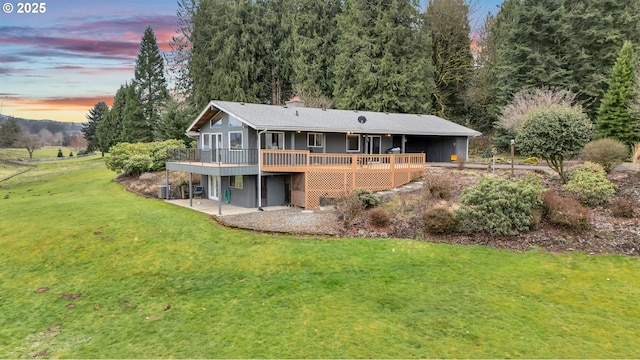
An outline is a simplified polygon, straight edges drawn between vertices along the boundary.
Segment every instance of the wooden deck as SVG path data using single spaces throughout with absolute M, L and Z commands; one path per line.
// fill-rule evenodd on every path
M 261 164 L 261 170 L 269 172 L 304 172 L 312 170 L 316 171 L 327 170 L 339 170 L 365 172 L 369 170 L 375 171 L 379 170 L 390 171 L 405 171 L 408 169 L 424 169 L 425 165 L 425 154 L 346 154 L 312 153 L 308 151 L 294 150 L 262 150 L 260 154 Z

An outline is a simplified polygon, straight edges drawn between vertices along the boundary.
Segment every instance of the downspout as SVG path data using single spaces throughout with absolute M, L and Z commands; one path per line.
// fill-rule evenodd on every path
M 265 128 L 263 131 L 259 131 L 258 134 L 258 166 L 257 185 L 257 189 L 258 195 L 257 193 L 258 203 L 258 210 L 262 210 L 261 193 L 262 188 L 261 183 L 261 164 L 262 160 L 261 155 L 261 135 L 267 131 L 269 129 Z

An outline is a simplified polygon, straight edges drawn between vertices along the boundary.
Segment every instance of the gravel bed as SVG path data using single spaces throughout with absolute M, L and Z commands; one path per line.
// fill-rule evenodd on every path
M 338 231 L 336 228 L 336 213 L 332 210 L 316 210 L 312 211 L 295 208 L 275 210 L 232 215 L 214 216 L 216 220 L 226 226 L 257 231 L 296 234 L 325 235 L 337 235 Z

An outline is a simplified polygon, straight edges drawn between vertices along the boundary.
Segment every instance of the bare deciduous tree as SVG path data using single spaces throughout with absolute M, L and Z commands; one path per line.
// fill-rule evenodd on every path
M 25 148 L 28 151 L 30 160 L 32 160 L 33 152 L 41 147 L 41 143 L 38 135 L 31 134 L 24 131 L 20 136 L 17 143 L 19 147 Z
M 76 151 L 76 153 L 79 153 L 82 149 L 86 149 L 88 144 L 87 140 L 85 138 L 82 133 L 75 133 L 70 137 L 69 142 L 70 146 L 74 148 Z
M 575 107 L 580 110 L 582 109 L 581 104 L 575 104 L 576 95 L 568 90 L 545 88 L 535 88 L 537 89 L 524 90 L 516 93 L 511 101 L 504 107 L 498 120 L 501 127 L 507 130 L 512 131 L 517 133 L 521 129 L 528 114 L 536 110 L 547 109 L 554 105 L 559 105 L 571 107 Z

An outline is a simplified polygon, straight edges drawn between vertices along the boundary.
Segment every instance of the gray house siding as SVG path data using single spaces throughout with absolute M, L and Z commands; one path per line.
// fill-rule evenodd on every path
M 426 153 L 426 158 L 427 162 L 447 162 L 451 161 L 451 155 L 456 155 L 459 157 L 466 156 L 467 152 L 467 137 L 449 137 L 427 136 L 409 136 L 405 145 L 405 153 L 417 153 L 422 152 Z

